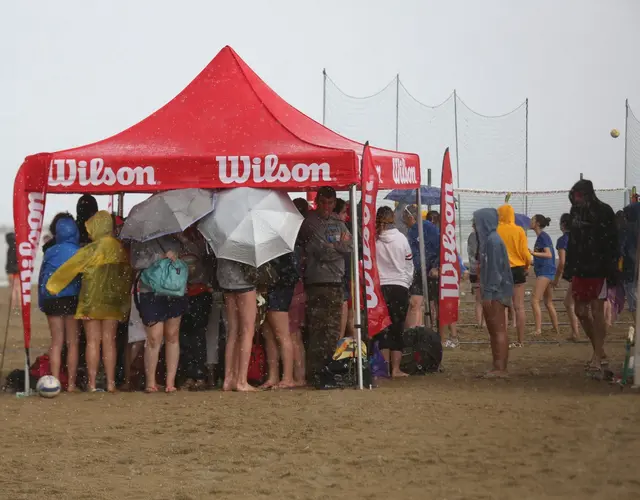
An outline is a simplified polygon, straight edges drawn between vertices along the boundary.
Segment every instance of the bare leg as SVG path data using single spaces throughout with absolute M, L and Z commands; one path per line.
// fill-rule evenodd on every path
M 164 322 L 164 327 L 163 331 L 165 340 L 166 376 L 166 392 L 171 392 L 175 391 L 175 379 L 180 355 L 179 336 L 181 317 L 171 318 Z
M 103 361 L 107 382 L 107 388 L 108 392 L 115 392 L 115 376 L 116 354 L 116 337 L 118 325 L 118 321 L 112 320 L 101 320 L 101 329 L 102 351 Z
M 277 386 L 280 380 L 279 373 L 279 354 L 274 332 L 269 321 L 269 315 L 274 314 L 268 311 L 267 320 L 262 326 L 262 332 L 265 343 L 265 348 L 267 360 L 268 374 L 267 380 L 262 384 L 261 388 L 266 389 Z
M 125 355 L 125 364 L 124 369 L 125 381 L 122 389 L 127 390 L 131 390 L 131 372 L 133 364 L 137 358 L 141 349 L 144 347 L 144 341 L 139 341 L 130 343 L 126 346 Z
M 423 297 L 419 295 L 412 295 L 410 298 L 409 309 L 407 314 L 407 318 L 405 324 L 405 328 L 408 329 L 418 326 L 423 326 L 423 313 L 422 309 L 423 303 Z
M 522 345 L 525 340 L 525 336 L 526 320 L 524 299 L 525 297 L 525 284 L 518 284 L 514 286 L 513 300 L 515 315 L 516 325 L 518 340 Z
M 64 317 L 60 316 L 47 316 L 47 319 L 51 335 L 51 341 L 49 349 L 49 358 L 51 374 L 58 379 L 60 378 L 61 360 L 62 347 L 64 342 Z
M 594 358 L 591 367 L 600 368 L 603 360 L 606 359 L 606 355 L 604 351 L 604 343 L 607 332 L 607 325 L 605 313 L 605 306 L 606 300 L 595 300 L 591 302 L 591 311 L 593 315 L 593 335 L 592 342 L 594 349 Z
M 227 314 L 227 336 L 225 354 L 225 375 L 223 385 L 223 391 L 228 391 L 235 390 L 237 382 L 237 351 L 239 343 L 239 312 L 236 298 L 236 294 L 230 293 L 225 294 L 225 306 Z
M 450 335 L 451 339 L 458 340 L 457 323 L 455 322 L 448 325 L 449 327 Z
M 402 355 L 402 351 L 391 351 L 391 366 L 390 364 L 391 375 L 393 378 L 404 377 L 410 376 L 408 374 L 400 370 Z
M 145 345 L 144 357 L 145 367 L 146 391 L 157 391 L 156 380 L 156 372 L 159 358 L 159 354 L 164 330 L 164 324 L 162 321 L 151 326 L 145 326 L 147 338 Z
M 578 319 L 575 312 L 575 305 L 572 293 L 572 288 L 570 283 L 564 300 L 564 304 L 568 315 L 571 328 L 571 335 L 570 339 L 575 341 L 579 339 Z
M 507 371 L 508 357 L 509 352 L 508 343 L 508 335 L 506 329 L 504 309 L 506 307 L 497 301 L 484 301 L 483 306 L 484 312 L 490 337 L 493 360 L 493 370 L 488 374 L 500 376 L 506 375 Z
M 347 317 L 347 321 L 345 335 L 349 337 L 355 338 L 356 334 L 355 332 L 354 321 L 354 316 L 353 309 L 348 307 Z
M 535 324 L 535 330 L 534 335 L 541 335 L 541 312 L 540 301 L 543 301 L 545 290 L 547 289 L 550 279 L 543 277 L 538 277 L 535 283 L 534 292 L 531 297 L 531 301 Z
M 482 328 L 484 319 L 482 302 L 482 298 L 480 292 L 480 288 L 476 286 L 474 296 L 475 294 L 475 315 L 476 323 L 478 328 Z
M 257 311 L 256 290 L 236 295 L 239 315 L 239 343 L 237 351 L 237 362 L 238 370 L 236 390 L 244 392 L 255 391 L 256 389 L 249 384 L 247 380 L 247 376 L 253 343 L 253 339 L 255 330 L 255 323 Z
M 100 347 L 102 335 L 102 328 L 100 320 L 84 320 L 84 324 L 86 339 L 86 360 L 88 376 L 88 387 L 89 391 L 95 391 L 96 387 L 96 380 L 100 356 Z
M 290 388 L 295 386 L 293 375 L 293 344 L 289 329 L 289 312 L 272 311 L 268 313 L 267 320 L 280 346 L 280 355 L 282 360 L 283 370 L 282 379 L 278 385 L 281 388 Z
M 544 303 L 549 315 L 552 324 L 555 332 L 558 336 L 560 334 L 557 313 L 555 307 L 553 303 L 553 288 L 548 284 L 544 292 Z
M 66 360 L 68 376 L 68 383 L 67 392 L 73 392 L 76 386 L 77 370 L 79 355 L 79 321 L 72 316 L 64 316 L 65 333 L 65 337 L 67 348 L 67 358 Z
M 296 386 L 303 386 L 306 384 L 305 375 L 305 351 L 301 331 L 299 330 L 292 332 L 294 364 L 294 382 Z

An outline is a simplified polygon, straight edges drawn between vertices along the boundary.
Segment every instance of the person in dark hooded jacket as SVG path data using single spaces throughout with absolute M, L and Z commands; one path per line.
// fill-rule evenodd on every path
M 588 367 L 590 371 L 600 372 L 606 356 L 604 350 L 604 342 L 607 331 L 607 324 L 605 314 L 605 302 L 607 298 L 607 288 L 617 284 L 619 249 L 615 215 L 611 207 L 598 199 L 591 180 L 580 180 L 571 189 L 569 197 L 572 206 L 570 212 L 572 222 L 567 248 L 566 274 L 572 278 L 572 292 L 574 297 L 576 314 L 592 344 L 594 352 Z
M 514 284 L 508 254 L 504 243 L 497 232 L 499 218 L 497 210 L 492 208 L 479 209 L 474 214 L 474 223 L 478 237 L 479 247 L 479 271 L 480 291 L 483 303 L 483 310 L 491 341 L 491 346 L 493 358 L 493 369 L 485 374 L 484 378 L 503 378 L 507 376 L 507 367 L 509 348 L 505 311 L 512 303 Z

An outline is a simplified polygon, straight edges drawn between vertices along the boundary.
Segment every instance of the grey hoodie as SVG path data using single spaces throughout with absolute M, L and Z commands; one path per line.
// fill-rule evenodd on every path
M 477 259 L 478 247 L 478 239 L 476 231 L 472 231 L 468 237 L 467 246 L 467 250 L 469 262 L 469 273 L 472 275 L 478 275 L 478 263 Z
M 344 222 L 332 216 L 326 219 L 319 216 L 317 212 L 311 212 L 303 223 L 298 236 L 298 241 L 303 247 L 306 258 L 304 276 L 305 285 L 324 284 L 341 284 L 345 275 L 345 256 L 352 252 L 352 240 L 341 240 L 341 235 L 349 232 Z
M 513 280 L 506 248 L 502 240 L 496 231 L 499 219 L 497 210 L 492 208 L 485 208 L 474 212 L 474 220 L 479 242 L 479 258 L 480 288 L 482 300 L 496 300 L 507 306 L 511 304 L 513 293 Z

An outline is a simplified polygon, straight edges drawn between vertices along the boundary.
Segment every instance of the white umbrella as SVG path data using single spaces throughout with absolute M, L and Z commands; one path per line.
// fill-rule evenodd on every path
M 240 187 L 218 193 L 214 211 L 199 222 L 197 227 L 208 242 L 217 257 L 243 263 L 257 267 L 277 257 L 293 251 L 297 235 L 303 220 L 303 218 L 287 194 L 274 190 Z
M 125 223 L 119 236 L 122 239 L 130 239 L 142 242 L 161 237 L 165 235 L 178 233 L 183 231 L 206 215 L 210 214 L 214 209 L 216 194 L 210 190 L 190 188 L 162 192 L 154 195 L 133 207 L 125 221 Z

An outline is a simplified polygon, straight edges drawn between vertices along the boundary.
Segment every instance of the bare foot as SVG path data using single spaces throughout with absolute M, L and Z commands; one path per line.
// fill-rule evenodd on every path
M 391 377 L 394 378 L 398 378 L 409 377 L 409 374 L 406 373 L 399 370 L 392 372 Z
M 78 388 L 74 385 L 69 384 L 66 390 L 67 393 L 74 393 L 79 392 Z
M 236 386 L 236 382 L 233 380 L 225 380 L 222 387 L 223 392 L 224 391 L 231 391 L 235 390 Z
M 270 389 L 278 386 L 279 382 L 278 380 L 268 380 L 258 387 L 263 390 Z
M 297 385 L 294 381 L 290 381 L 282 380 L 273 388 L 278 389 L 290 389 L 295 388 L 298 386 Z
M 295 386 L 298 387 L 305 387 L 306 385 L 306 381 L 304 380 L 300 380 L 298 381 L 294 381 Z
M 130 382 L 124 382 L 119 388 L 120 391 L 125 392 L 131 392 L 132 390 L 132 388 Z
M 259 392 L 259 389 L 256 388 L 247 383 L 245 384 L 239 384 L 237 385 L 235 390 L 239 392 Z

